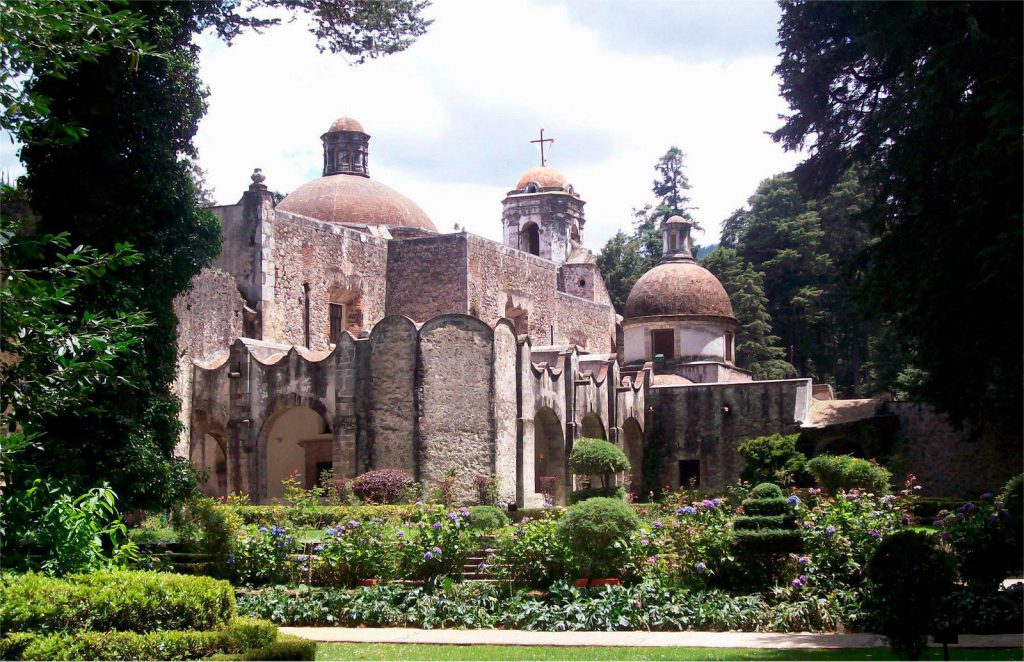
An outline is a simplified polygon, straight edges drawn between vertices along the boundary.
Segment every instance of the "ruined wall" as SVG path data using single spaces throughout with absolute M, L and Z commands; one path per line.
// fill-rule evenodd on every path
M 957 429 L 946 416 L 935 411 L 930 404 L 915 402 L 889 402 L 884 405 L 884 412 L 895 415 L 899 422 L 898 443 L 889 464 L 896 474 L 915 473 L 924 495 L 974 498 L 985 492 L 998 493 L 1009 478 L 1021 472 L 1023 463 L 1021 432 L 995 423 L 999 418 L 982 416 L 980 422 L 968 423 L 961 429 Z
M 517 386 L 518 348 L 515 332 L 510 323 L 502 320 L 494 329 L 493 395 L 494 445 L 494 474 L 499 477 L 499 504 L 516 503 L 517 490 L 515 479 L 517 467 L 517 404 L 518 390 Z
M 457 473 L 459 499 L 468 501 L 474 498 L 472 481 L 475 476 L 492 474 L 494 464 L 493 446 L 494 430 L 492 398 L 493 333 L 491 329 L 477 319 L 454 315 L 435 318 L 420 328 L 419 381 L 421 392 L 418 426 L 419 431 L 420 475 L 426 487 L 433 487 L 453 468 Z
M 737 480 L 744 463 L 736 449 L 745 439 L 777 433 L 788 434 L 796 432 L 809 404 L 810 394 L 810 379 L 795 379 L 734 384 L 709 384 L 650 388 L 647 393 L 647 408 L 645 425 L 644 492 L 665 485 L 680 487 L 679 460 L 700 460 L 701 487 L 721 488 Z
M 416 361 L 417 331 L 412 322 L 402 316 L 388 316 L 376 325 L 369 339 L 370 349 L 367 380 L 367 433 L 368 453 L 366 469 L 400 469 L 417 476 L 415 440 L 416 424 Z
M 175 381 L 171 388 L 181 402 L 180 419 L 183 426 L 176 453 L 183 457 L 188 457 L 190 436 L 193 372 L 193 360 L 199 359 L 208 361 L 227 354 L 230 343 L 237 337 L 242 335 L 244 302 L 231 275 L 223 271 L 212 269 L 203 269 L 193 280 L 188 289 L 176 298 L 173 305 L 177 321 L 177 352 Z
M 565 342 L 579 345 L 591 352 L 606 353 L 613 351 L 615 332 L 615 311 L 610 305 L 603 305 L 557 291 L 554 298 L 556 307 L 556 342 Z
M 467 313 L 469 304 L 466 289 L 466 234 L 450 234 L 388 242 L 387 290 L 387 315 L 403 315 L 421 323 L 441 314 Z
M 272 226 L 272 240 L 267 240 L 273 257 L 273 302 L 263 304 L 263 339 L 304 346 L 305 295 L 304 284 L 309 284 L 309 301 L 310 349 L 327 348 L 329 340 L 329 306 L 332 296 L 340 292 L 353 293 L 358 300 L 351 304 L 358 308 L 361 319 L 360 330 L 368 330 L 385 315 L 386 282 L 388 255 L 387 241 L 335 225 L 277 211 Z

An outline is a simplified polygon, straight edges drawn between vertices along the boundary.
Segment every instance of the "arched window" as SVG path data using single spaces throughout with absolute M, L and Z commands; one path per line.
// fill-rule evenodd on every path
M 523 230 L 521 244 L 525 244 L 525 250 L 534 255 L 540 256 L 540 243 L 539 228 L 536 224 L 531 222 Z

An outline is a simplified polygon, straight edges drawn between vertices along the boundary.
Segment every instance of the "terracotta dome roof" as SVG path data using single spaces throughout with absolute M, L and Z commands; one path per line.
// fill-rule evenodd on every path
M 662 225 L 693 225 L 693 222 L 688 220 L 683 217 L 679 215 L 674 215 L 670 217 L 663 221 Z
M 680 261 L 662 262 L 646 273 L 635 283 L 625 304 L 624 319 L 663 315 L 680 315 L 734 318 L 732 307 L 728 295 L 719 280 L 710 272 L 693 261 Z
M 543 166 L 531 168 L 524 172 L 520 178 L 516 186 L 516 190 L 521 190 L 526 188 L 532 182 L 536 182 L 541 188 L 559 187 L 564 189 L 568 186 L 565 177 L 557 171 L 549 167 Z
M 343 132 L 356 132 L 365 133 L 365 131 L 360 123 L 355 119 L 348 117 L 340 117 L 334 121 L 326 133 Z
M 413 227 L 437 233 L 436 227 L 422 209 L 411 200 L 390 188 L 367 177 L 348 174 L 337 174 L 318 178 L 302 185 L 286 197 L 277 205 L 277 209 L 327 222 L 363 225 Z

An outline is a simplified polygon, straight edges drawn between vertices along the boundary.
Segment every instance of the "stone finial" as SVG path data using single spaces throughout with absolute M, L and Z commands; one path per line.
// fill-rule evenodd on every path
M 254 191 L 259 190 L 267 190 L 267 186 L 263 184 L 265 177 L 262 173 L 261 168 L 255 168 L 251 176 L 252 183 L 249 187 L 249 189 Z

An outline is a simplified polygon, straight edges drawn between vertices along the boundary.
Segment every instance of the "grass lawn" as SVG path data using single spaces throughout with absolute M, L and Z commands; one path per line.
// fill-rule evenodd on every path
M 704 648 L 662 647 L 658 648 L 632 647 L 565 647 L 398 644 L 318 644 L 316 660 L 896 660 L 900 659 L 889 648 L 855 649 L 802 649 Z M 950 648 L 950 660 L 1024 660 L 1024 648 L 980 649 L 962 649 Z M 930 648 L 922 656 L 922 660 L 942 660 L 942 648 Z

